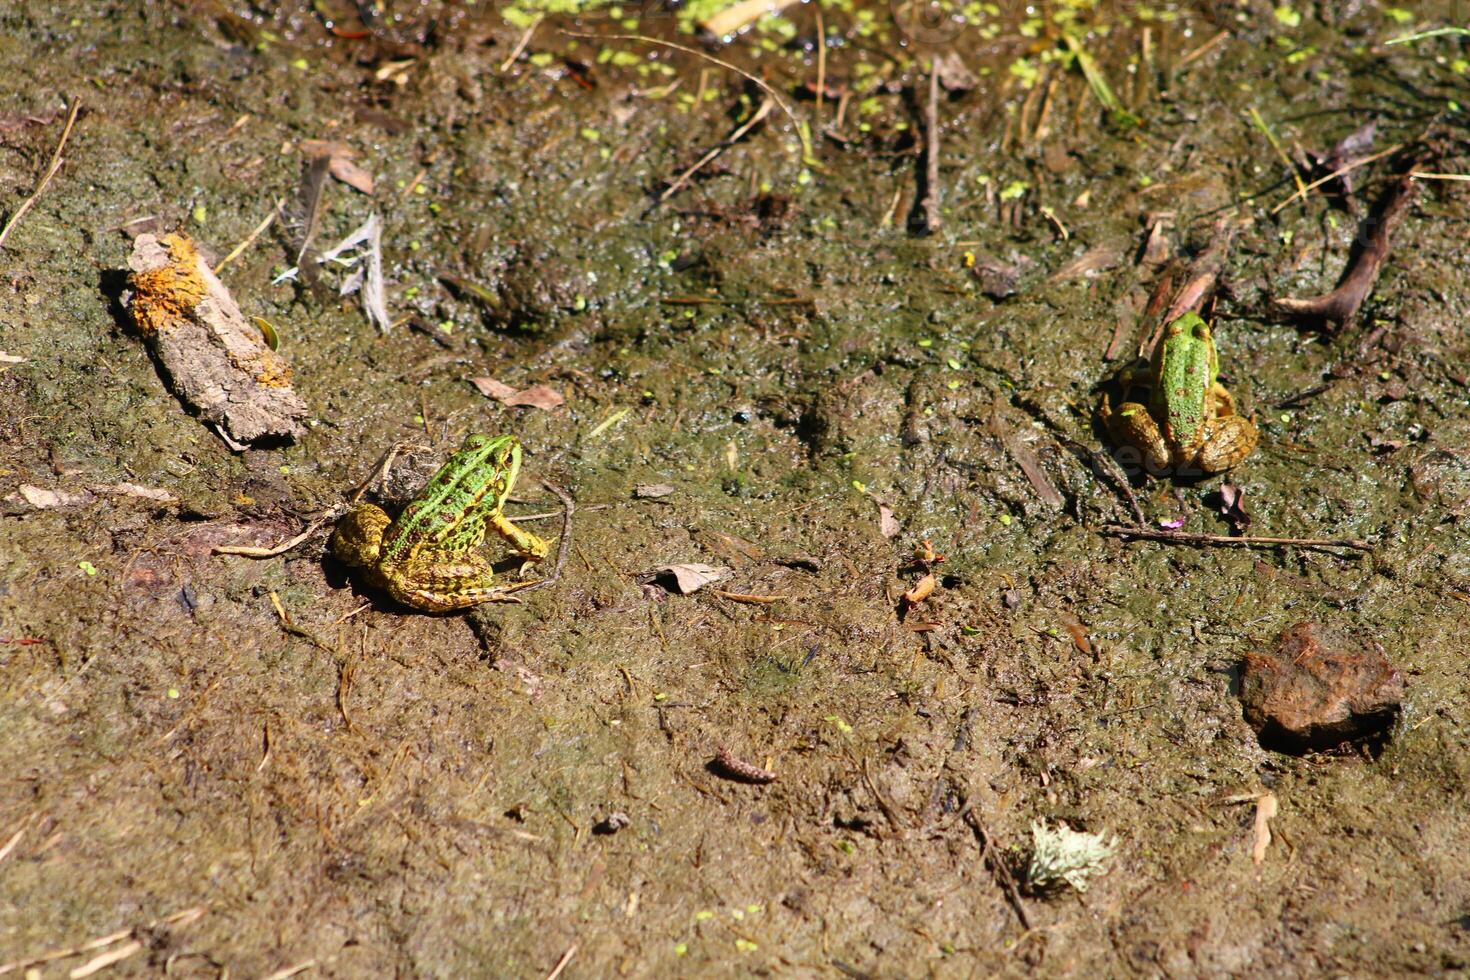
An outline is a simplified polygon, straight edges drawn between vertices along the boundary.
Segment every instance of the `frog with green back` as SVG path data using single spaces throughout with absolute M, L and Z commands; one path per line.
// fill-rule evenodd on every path
M 512 435 L 492 437 L 472 433 L 395 520 L 373 504 L 359 504 L 343 518 L 331 538 L 331 551 L 341 562 L 360 571 L 365 581 L 403 604 L 428 612 L 447 612 L 491 601 L 516 601 L 512 593 L 535 583 L 496 584 L 491 563 L 477 551 L 488 529 L 503 537 L 528 564 L 547 557 L 548 542 L 511 524 L 501 510 L 517 478 L 521 463 L 521 446 Z
M 1173 469 L 1176 474 L 1222 472 L 1242 461 L 1256 445 L 1259 433 L 1251 421 L 1237 414 L 1233 397 L 1217 380 L 1218 356 L 1209 326 L 1196 313 L 1187 313 L 1170 323 L 1156 347 L 1146 372 L 1130 371 L 1123 374 L 1124 397 L 1134 385 L 1147 385 L 1151 390 L 1148 405 L 1128 400 L 1113 409 L 1104 393 L 1098 412 L 1114 443 L 1139 450 L 1149 471 L 1156 474 Z

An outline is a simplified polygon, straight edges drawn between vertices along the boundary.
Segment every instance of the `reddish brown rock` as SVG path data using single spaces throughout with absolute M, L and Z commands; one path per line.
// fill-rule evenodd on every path
M 1385 734 L 1398 715 L 1406 684 L 1397 670 L 1378 652 L 1354 648 L 1316 623 L 1302 622 L 1284 630 L 1273 653 L 1247 653 L 1240 690 L 1246 719 L 1258 732 L 1263 746 L 1294 751 L 1331 748 L 1349 740 Z

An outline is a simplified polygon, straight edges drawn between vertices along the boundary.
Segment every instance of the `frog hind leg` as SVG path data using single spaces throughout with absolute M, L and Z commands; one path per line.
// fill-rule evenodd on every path
M 442 552 L 421 553 L 406 564 L 384 572 L 389 594 L 400 603 L 429 612 L 450 612 L 489 602 L 517 602 L 513 592 L 536 583 L 528 582 L 497 586 L 492 565 L 480 553 L 472 552 L 453 554 Z
M 1127 447 L 1137 450 L 1142 456 L 1142 461 L 1150 473 L 1159 473 L 1169 469 L 1171 458 L 1163 433 L 1145 405 L 1137 402 L 1123 402 L 1115 410 L 1110 406 L 1108 396 L 1104 394 L 1098 412 L 1114 443 L 1121 447 Z
M 351 567 L 362 569 L 374 568 L 379 560 L 381 545 L 384 533 L 391 523 L 391 518 L 380 508 L 371 504 L 360 504 L 348 513 L 339 523 L 333 533 L 329 544 L 331 552 L 339 561 Z
M 546 557 L 550 549 L 548 542 L 536 535 L 518 527 L 497 510 L 488 516 L 487 520 L 490 528 L 507 541 L 519 556 L 525 559 L 527 564 L 539 561 Z
M 1207 473 L 1222 472 L 1231 468 L 1243 460 L 1255 447 L 1259 434 L 1257 429 L 1249 419 L 1235 414 L 1226 414 L 1206 421 L 1203 426 L 1203 441 L 1196 458 L 1199 468 Z

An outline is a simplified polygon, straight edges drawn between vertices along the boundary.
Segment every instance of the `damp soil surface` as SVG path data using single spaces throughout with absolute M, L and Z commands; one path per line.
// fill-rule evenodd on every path
M 1470 968 L 1470 702 L 1465 645 L 1470 608 L 1470 305 L 1464 283 L 1470 184 L 1420 180 L 1368 301 L 1340 330 L 1281 321 L 1271 301 L 1335 287 L 1374 204 L 1407 169 L 1464 174 L 1470 77 L 1459 37 L 1384 42 L 1453 21 L 1455 4 L 1066 3 L 898 29 L 889 4 L 810 4 L 720 45 L 700 42 L 660 3 L 563 15 L 450 3 L 331 3 L 12 3 L 0 21 L 0 212 L 13 216 L 44 174 L 74 99 L 82 102 L 58 171 L 0 249 L 0 850 L 0 962 L 55 978 L 105 957 L 114 976 L 500 976 L 1150 976 L 1455 974 Z M 439 617 L 401 608 L 355 582 L 326 552 L 325 528 L 275 559 L 217 555 L 216 546 L 284 542 L 342 501 L 395 443 L 403 449 L 369 499 L 400 507 L 469 432 L 518 434 L 527 456 L 509 513 L 555 539 L 560 506 L 541 479 L 569 488 L 578 504 L 561 581 L 510 603 Z M 179 401 L 124 311 L 129 233 L 183 230 L 218 262 L 278 210 L 281 216 L 219 271 L 245 312 L 271 324 L 311 419 L 295 444 L 234 452 Z M 1101 386 L 1138 353 L 1195 257 L 1226 232 L 1233 237 L 1211 308 L 1222 378 L 1261 433 L 1256 450 L 1224 477 L 1154 479 L 1131 468 L 1094 421 Z M 1299 756 L 1268 750 L 1241 718 L 1238 665 L 1304 620 L 1381 649 L 1407 681 L 1401 716 L 1385 740 Z M 374 328 L 332 264 L 311 284 L 286 278 L 308 223 L 322 251 L 378 213 L 390 329 Z M 1117 838 L 1117 854 L 1084 894 L 1013 892 L 1039 820 Z M 315 222 L 300 211 L 304 140 L 342 141 L 376 183 L 371 197 L 333 179 Z M 1107 527 L 1138 525 L 1187 533 L 1365 541 L 1370 547 L 1236 546 L 1117 538 Z M 1368 121 L 1377 130 L 1335 165 L 1391 151 L 1274 212 Z M 511 407 L 480 393 L 471 378 L 559 391 L 561 407 Z M 689 595 L 648 573 L 681 562 L 729 570 Z M 942 556 L 929 597 L 907 604 L 926 539 Z M 742 783 L 711 762 L 721 750 L 778 778 Z

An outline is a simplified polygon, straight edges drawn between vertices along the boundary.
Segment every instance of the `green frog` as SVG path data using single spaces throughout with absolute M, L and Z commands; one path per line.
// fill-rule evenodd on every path
M 1113 410 L 1105 393 L 1099 407 L 1099 415 L 1115 443 L 1139 450 L 1149 471 L 1156 474 L 1172 469 L 1178 474 L 1222 472 L 1242 461 L 1256 445 L 1259 433 L 1251 421 L 1237 414 L 1233 397 L 1217 380 L 1218 356 L 1209 326 L 1196 313 L 1187 313 L 1169 324 L 1146 371 L 1132 370 L 1123 374 L 1124 397 L 1134 385 L 1146 384 L 1151 390 L 1148 405 L 1126 400 Z
M 495 584 L 491 563 L 477 551 L 489 528 L 505 539 L 527 564 L 545 559 L 550 547 L 542 538 L 514 526 L 501 510 L 518 476 L 521 463 L 521 447 L 516 437 L 471 434 L 394 521 L 375 504 L 359 504 L 342 519 L 331 538 L 331 551 L 341 562 L 360 571 L 365 581 L 405 605 L 428 612 L 448 612 L 491 601 L 517 601 L 511 593 L 536 583 Z

